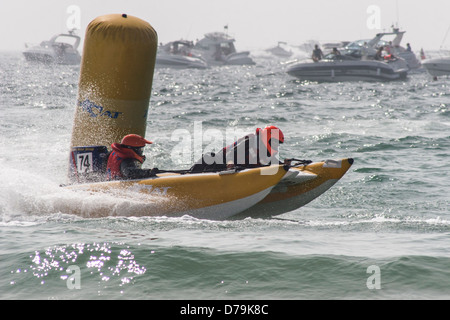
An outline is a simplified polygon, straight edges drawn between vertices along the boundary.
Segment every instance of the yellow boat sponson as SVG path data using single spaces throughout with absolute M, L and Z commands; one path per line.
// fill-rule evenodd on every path
M 160 215 L 173 216 L 180 216 L 186 214 L 194 217 L 215 220 L 226 219 L 247 209 L 264 199 L 286 174 L 286 170 L 281 164 L 276 166 L 248 169 L 239 172 L 227 171 L 216 173 L 182 174 L 159 174 L 155 177 L 137 180 L 131 180 L 113 181 L 74 185 L 66 187 L 72 190 L 88 191 L 90 195 L 105 192 L 106 194 L 139 202 L 140 204 L 135 211 L 125 210 L 123 215 L 136 216 L 156 216 Z M 98 217 L 122 214 L 116 210 L 111 210 L 108 206 L 104 208 L 96 207 L 94 212 L 84 213 L 82 207 L 77 210 L 71 209 L 69 213 L 75 213 L 83 216 Z
M 263 217 L 279 215 L 296 209 L 310 202 L 322 194 L 335 184 L 348 170 L 353 163 L 353 158 L 337 160 L 330 160 L 292 167 L 280 182 L 261 202 L 237 215 L 235 218 L 252 217 Z

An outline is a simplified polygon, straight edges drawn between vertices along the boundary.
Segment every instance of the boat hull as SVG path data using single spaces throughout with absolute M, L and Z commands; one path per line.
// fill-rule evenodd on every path
M 156 67 L 159 68 L 187 69 L 206 69 L 208 66 L 206 62 L 199 58 L 191 57 L 187 56 L 173 55 L 162 54 L 158 54 L 156 58 Z
M 286 213 L 297 209 L 307 204 L 331 188 L 334 184 L 340 180 L 353 164 L 352 158 L 337 160 L 330 160 L 292 167 L 289 171 L 276 187 L 260 202 L 236 216 L 234 218 L 252 217 L 257 218 L 274 216 Z
M 437 58 L 435 59 L 429 59 L 422 61 L 422 66 L 427 70 L 430 75 L 435 76 L 450 75 L 450 58 Z
M 245 51 L 246 52 L 239 52 L 231 54 L 225 57 L 224 64 L 227 65 L 255 65 L 255 63 L 251 57 L 249 56 L 249 52 Z
M 68 52 L 62 55 L 59 55 L 50 49 L 46 50 L 39 48 L 31 48 L 31 49 L 23 52 L 24 57 L 28 61 L 33 61 L 42 63 L 51 64 L 75 65 L 79 64 L 81 60 L 81 56 L 76 52 Z
M 61 209 L 61 211 L 79 215 L 85 217 L 130 216 L 167 216 L 174 217 L 186 215 L 201 219 L 217 220 L 272 217 L 295 210 L 309 203 L 324 193 L 340 180 L 353 164 L 353 159 L 329 160 L 303 165 L 292 166 L 286 173 L 286 168 L 282 166 L 274 166 L 243 170 L 239 172 L 227 171 L 216 173 L 183 174 L 169 173 L 159 174 L 155 177 L 138 180 L 115 181 L 73 185 L 65 187 L 75 192 L 81 192 L 88 197 L 102 195 L 113 197 L 112 203 L 96 204 L 93 209 L 78 202 L 74 207 Z M 118 199 L 123 199 L 126 204 L 122 206 L 114 202 Z
M 97 183 L 73 185 L 66 188 L 76 191 L 87 192 L 88 196 L 93 194 L 97 195 L 102 193 L 128 199 L 139 203 L 139 209 L 132 212 L 128 211 L 120 212 L 111 209 L 110 205 L 96 206 L 94 211 L 83 211 L 83 205 L 72 209 L 70 213 L 91 217 L 100 217 L 114 215 L 147 216 L 177 216 L 188 215 L 202 219 L 221 220 L 229 218 L 249 208 L 264 199 L 286 174 L 286 169 L 282 166 L 275 166 L 243 170 L 239 172 L 231 171 L 216 173 L 184 174 L 160 174 L 155 177 L 146 179 L 102 182 Z
M 407 69 L 396 70 L 387 63 L 375 61 L 363 61 L 341 62 L 336 62 L 301 63 L 300 64 L 296 64 L 287 69 L 287 73 L 302 80 L 325 82 L 361 81 L 388 81 L 405 79 L 407 75 Z

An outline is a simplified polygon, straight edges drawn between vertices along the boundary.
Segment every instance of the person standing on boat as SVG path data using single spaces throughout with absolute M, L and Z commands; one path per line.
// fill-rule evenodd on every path
M 407 43 L 407 46 L 406 51 L 408 52 L 412 52 L 412 49 L 410 43 Z
M 341 54 L 339 50 L 335 47 L 334 46 L 332 50 L 332 54 L 334 54 L 336 56 L 341 56 Z
M 195 164 L 191 169 L 192 172 L 219 171 L 236 167 L 245 168 L 252 168 L 270 165 L 280 163 L 278 156 L 279 150 L 279 144 L 284 143 L 284 135 L 282 131 L 275 126 L 267 126 L 265 129 L 257 128 L 255 133 L 250 133 L 227 146 L 217 153 L 205 154 L 200 161 Z
M 155 176 L 157 169 L 142 169 L 141 167 L 146 158 L 143 154 L 143 150 L 146 144 L 151 144 L 153 143 L 136 134 L 129 134 L 124 137 L 120 143 L 115 143 L 111 144 L 112 150 L 108 158 L 107 167 L 107 180 L 137 179 Z
M 316 44 L 312 54 L 312 58 L 314 62 L 316 62 L 320 61 L 323 57 L 323 53 L 322 51 L 317 44 Z
M 364 42 L 364 43 L 361 47 L 361 59 L 363 60 L 367 60 L 368 52 L 369 54 L 369 49 L 367 43 L 368 42 Z
M 379 47 L 375 55 L 375 60 L 381 60 L 385 59 L 383 57 L 383 53 L 384 47 L 382 46 L 380 47 Z
M 421 48 L 420 53 L 421 60 L 425 60 L 426 58 L 423 48 Z

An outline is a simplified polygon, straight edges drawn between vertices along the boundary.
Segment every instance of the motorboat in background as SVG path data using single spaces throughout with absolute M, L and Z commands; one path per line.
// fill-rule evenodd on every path
M 161 68 L 171 68 L 180 69 L 187 68 L 204 69 L 208 67 L 207 62 L 200 57 L 196 56 L 192 53 L 192 49 L 194 45 L 192 41 L 179 40 L 170 42 L 164 45 L 159 46 L 158 49 L 156 59 L 156 67 Z
M 235 39 L 224 32 L 213 32 L 205 34 L 205 36 L 195 44 L 193 53 L 194 52 L 206 61 L 210 65 L 254 65 L 255 63 L 249 55 L 249 51 L 237 52 L 234 45 Z
M 271 53 L 271 54 L 280 58 L 287 58 L 292 56 L 293 53 L 290 49 L 289 51 L 282 46 L 287 44 L 285 43 L 287 42 L 278 42 L 277 46 L 267 49 L 264 51 Z
M 428 58 L 425 57 L 425 54 L 422 50 L 421 54 L 422 60 L 422 65 L 427 71 L 435 80 L 439 76 L 450 75 L 450 51 L 443 49 L 443 45 L 448 34 L 450 30 L 450 25 L 445 35 L 444 39 L 440 48 L 438 51 L 433 51 L 427 54 Z
M 338 55 L 330 53 L 326 55 L 323 59 L 318 62 L 312 62 L 296 63 L 287 68 L 287 73 L 302 80 L 325 82 L 360 81 L 388 81 L 405 79 L 407 75 L 408 69 L 406 62 L 400 58 L 380 61 L 376 60 L 363 60 L 347 55 Z
M 429 74 L 436 78 L 437 76 L 450 75 L 450 56 L 446 56 L 448 57 L 438 57 L 434 58 L 426 59 L 422 61 L 422 66 L 426 69 Z
M 23 53 L 27 61 L 36 61 L 46 63 L 51 63 L 71 65 L 75 65 L 81 63 L 81 56 L 78 51 L 78 47 L 80 43 L 80 36 L 75 35 L 73 31 L 69 31 L 69 33 L 65 34 L 64 33 L 53 36 L 49 41 L 42 41 L 39 45 L 28 47 L 27 43 L 26 45 L 27 49 Z

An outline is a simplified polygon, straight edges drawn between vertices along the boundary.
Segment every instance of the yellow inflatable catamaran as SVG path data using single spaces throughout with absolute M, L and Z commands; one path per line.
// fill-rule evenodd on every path
M 353 163 L 353 159 L 331 160 L 314 163 L 297 162 L 292 165 L 276 165 L 240 170 L 236 169 L 217 172 L 192 173 L 186 170 L 159 173 L 152 177 L 136 180 L 104 181 L 105 165 L 109 151 L 107 147 L 129 133 L 145 135 L 157 45 L 157 34 L 150 24 L 138 18 L 122 14 L 113 14 L 95 18 L 87 28 L 82 57 L 78 93 L 71 144 L 69 175 L 70 184 L 67 189 L 95 194 L 104 193 L 140 203 L 136 210 L 123 214 L 138 216 L 178 216 L 187 214 L 198 218 L 218 220 L 222 219 L 278 215 L 295 209 L 309 202 L 327 190 L 343 176 Z M 100 207 L 87 216 L 98 217 L 121 214 Z M 86 215 L 81 208 L 72 208 L 71 213 Z
M 333 186 L 347 171 L 353 163 L 353 159 L 343 159 L 338 161 L 330 160 L 315 163 L 295 165 L 291 167 L 280 165 L 250 169 L 199 173 L 162 173 L 150 178 L 135 180 L 127 180 L 76 184 L 66 187 L 75 190 L 88 191 L 92 193 L 105 193 L 139 201 L 143 206 L 131 213 L 134 216 L 177 216 L 188 215 L 203 219 L 220 220 L 232 218 L 259 217 L 266 217 L 278 215 L 294 210 L 312 201 Z M 103 209 L 99 208 L 89 217 L 98 217 L 107 216 L 111 214 L 108 208 Z M 85 216 L 81 209 L 71 211 Z M 126 210 L 123 215 L 130 215 Z

